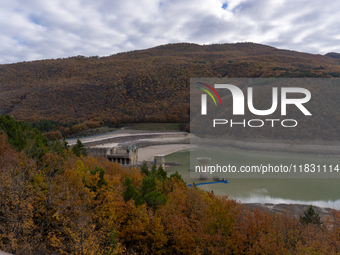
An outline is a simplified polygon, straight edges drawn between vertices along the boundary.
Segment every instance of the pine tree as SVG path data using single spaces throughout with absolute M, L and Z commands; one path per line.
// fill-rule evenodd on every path
M 79 156 L 81 155 L 85 156 L 83 157 L 87 156 L 86 148 L 85 147 L 79 139 L 78 138 L 76 145 L 75 144 L 72 148 L 72 150 L 77 157 L 81 157 Z
M 176 178 L 181 181 L 185 183 L 183 179 L 182 178 L 182 177 L 178 172 L 177 170 L 175 173 L 171 174 L 169 178 L 172 179 L 172 178 Z
M 300 222 L 303 224 L 307 224 L 311 223 L 319 226 L 323 224 L 318 213 L 315 213 L 314 209 L 313 208 L 311 204 L 308 209 L 304 213 L 304 217 L 300 216 Z
M 146 161 L 144 160 L 141 166 L 141 172 L 145 174 L 147 177 L 149 175 L 149 171 L 148 166 Z
M 134 201 L 136 206 L 139 206 L 143 204 L 143 200 L 139 192 L 138 191 L 130 178 L 126 177 L 125 181 L 123 184 L 126 188 L 126 189 L 123 193 L 123 197 L 126 202 L 133 198 Z
M 3 130 L 7 135 L 7 131 L 6 128 L 3 124 L 2 122 L 0 125 L 0 130 Z
M 158 169 L 156 173 L 157 180 L 158 179 L 162 181 L 164 181 L 167 177 L 167 173 L 164 169 L 162 165 L 163 164 L 161 164 Z
M 151 169 L 151 173 L 154 174 L 156 173 L 157 169 L 157 167 L 155 163 L 154 163 Z

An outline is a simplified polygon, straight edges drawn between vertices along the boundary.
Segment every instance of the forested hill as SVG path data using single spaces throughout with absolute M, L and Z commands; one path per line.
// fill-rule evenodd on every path
M 189 77 L 338 77 L 340 73 L 340 60 L 337 53 L 331 53 L 324 56 L 277 49 L 272 47 L 250 43 L 224 44 L 202 46 L 194 44 L 182 43 L 159 46 L 150 49 L 117 54 L 107 57 L 86 57 L 80 56 L 63 59 L 47 60 L 0 65 L 0 115 L 8 114 L 19 120 L 31 121 L 41 119 L 51 119 L 66 122 L 75 121 L 82 122 L 87 120 L 102 121 L 109 123 L 124 122 L 189 122 Z

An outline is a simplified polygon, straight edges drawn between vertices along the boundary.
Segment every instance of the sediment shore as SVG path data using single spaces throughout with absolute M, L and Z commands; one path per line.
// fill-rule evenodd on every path
M 301 204 L 287 204 L 279 203 L 281 204 L 263 203 L 241 203 L 244 205 L 252 209 L 252 210 L 256 208 L 262 211 L 265 211 L 271 213 L 279 213 L 281 214 L 286 212 L 287 213 L 292 215 L 296 218 L 300 218 L 299 217 L 304 215 L 304 212 L 308 210 L 309 205 Z M 331 214 L 331 211 L 336 209 L 320 207 L 312 205 L 315 212 L 318 213 L 322 221 L 326 220 Z

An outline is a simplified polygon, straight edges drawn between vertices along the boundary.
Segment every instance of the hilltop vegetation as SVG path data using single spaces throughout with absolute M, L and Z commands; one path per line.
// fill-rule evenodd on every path
M 165 45 L 145 50 L 136 51 L 99 58 L 78 56 L 65 59 L 47 60 L 0 65 L 0 115 L 8 114 L 18 120 L 32 121 L 41 120 L 52 120 L 64 123 L 83 123 L 87 121 L 89 125 L 96 126 L 102 122 L 108 124 L 142 122 L 173 122 L 182 123 L 189 122 L 189 78 L 196 77 L 339 77 L 340 71 L 340 62 L 334 54 L 323 56 L 276 49 L 272 47 L 251 43 L 221 44 L 202 46 L 194 44 L 184 43 Z M 69 126 L 59 127 L 61 133 L 74 132 Z

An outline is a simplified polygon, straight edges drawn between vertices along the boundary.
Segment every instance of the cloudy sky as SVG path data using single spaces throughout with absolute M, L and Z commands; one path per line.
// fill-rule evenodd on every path
M 280 48 L 318 54 L 324 54 L 328 52 L 340 52 L 340 1 L 334 0 L 319 1 L 315 0 L 0 0 L 0 64 L 44 59 L 59 58 L 78 55 L 91 56 L 106 56 L 121 52 L 148 48 L 163 44 L 181 42 L 188 42 L 202 44 L 248 42 L 254 42 L 269 45 Z

